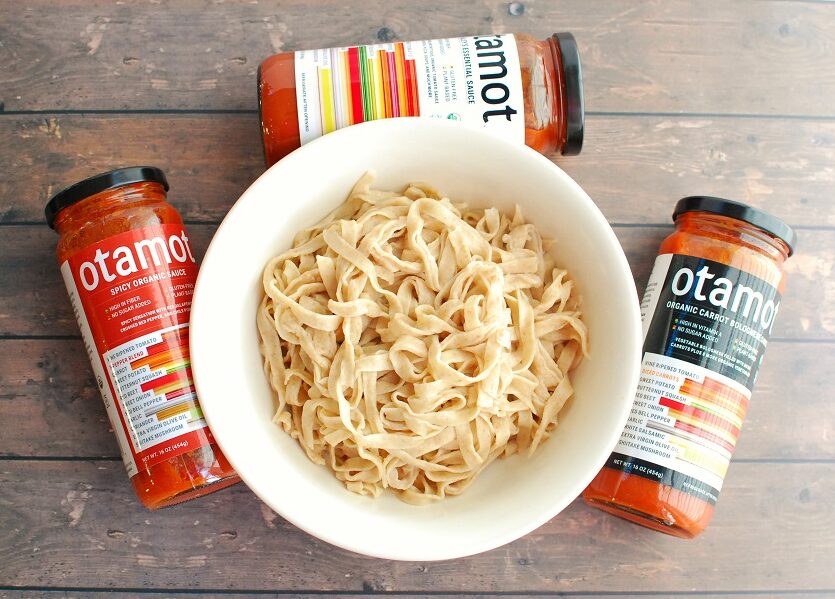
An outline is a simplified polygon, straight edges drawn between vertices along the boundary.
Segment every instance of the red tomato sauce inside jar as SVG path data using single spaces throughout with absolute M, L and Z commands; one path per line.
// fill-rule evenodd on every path
M 203 418 L 191 376 L 188 327 L 191 298 L 198 267 L 179 213 L 166 199 L 167 182 L 161 170 L 151 167 L 132 167 L 104 173 L 79 182 L 52 197 L 45 210 L 47 223 L 60 234 L 56 254 L 106 408 L 135 492 L 145 506 L 154 509 L 179 503 L 234 484 L 240 480 L 215 442 Z
M 311 56 L 331 56 L 317 68 L 319 83 L 304 93 L 305 104 L 319 106 L 310 113 L 317 120 L 322 112 L 322 133 L 364 121 L 395 116 L 443 117 L 490 129 L 496 121 L 518 120 L 521 142 L 544 154 L 576 155 L 581 151 L 584 132 L 584 100 L 579 52 L 573 34 L 557 33 L 543 41 L 521 34 L 371 45 L 302 52 L 284 52 L 269 57 L 260 64 L 257 78 L 260 116 L 266 164 L 270 166 L 302 145 L 298 85 L 302 75 L 308 75 L 304 66 Z M 496 107 L 495 88 L 485 92 L 486 110 L 471 120 L 451 102 L 442 116 L 416 101 L 425 80 L 456 79 L 435 66 L 434 61 L 416 66 L 415 61 L 403 58 L 423 47 L 431 54 L 439 52 L 438 60 L 454 65 L 465 39 L 469 41 L 464 60 L 472 60 L 475 75 L 469 75 L 471 81 L 478 82 L 482 75 L 487 86 L 499 85 L 497 77 L 513 79 L 518 83 L 519 104 L 507 105 L 507 116 Z M 390 87 L 395 94 L 398 87 L 412 89 L 409 108 L 393 113 L 379 105 L 391 106 Z M 461 70 L 458 86 L 449 82 L 439 94 L 462 98 L 468 93 L 464 86 L 466 71 Z M 376 56 L 395 55 L 391 76 L 381 73 L 375 63 Z M 334 106 L 341 104 L 343 118 L 328 117 Z M 481 101 L 481 94 L 473 93 L 467 104 L 475 105 Z M 359 70 L 341 66 L 344 58 L 344 63 L 357 63 Z M 516 65 L 505 68 L 505 60 Z M 503 52 L 513 52 L 513 58 Z
M 587 503 L 625 519 L 674 536 L 691 539 L 704 531 L 709 524 L 751 397 L 752 391 L 785 286 L 784 261 L 791 255 L 796 237 L 792 229 L 772 215 L 739 203 L 719 198 L 695 196 L 680 200 L 673 214 L 676 230 L 663 241 L 641 305 L 644 330 L 644 350 L 638 391 L 625 431 L 606 465 L 582 494 Z

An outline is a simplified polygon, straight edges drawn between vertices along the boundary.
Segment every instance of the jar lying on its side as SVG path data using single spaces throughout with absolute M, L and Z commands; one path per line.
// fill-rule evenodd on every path
M 135 491 L 146 508 L 155 509 L 198 497 L 238 482 L 239 478 L 221 452 L 203 418 L 191 376 L 188 327 L 192 294 L 198 267 L 180 215 L 166 200 L 168 184 L 162 171 L 153 167 L 134 167 L 111 171 L 86 179 L 52 196 L 45 209 L 46 222 L 61 235 L 57 247 L 58 261 L 105 406 Z
M 589 504 L 652 529 L 685 538 L 693 538 L 705 530 L 711 518 L 743 421 L 785 286 L 784 262 L 792 253 L 796 237 L 793 230 L 777 218 L 746 205 L 719 198 L 697 196 L 681 199 L 674 210 L 675 231 L 662 242 L 641 306 L 644 335 L 643 357 L 638 391 L 626 428 L 613 454 L 582 495 Z
M 571 33 L 558 33 L 543 41 L 527 35 L 512 34 L 479 36 L 280 53 L 265 59 L 258 68 L 259 109 L 267 167 L 304 143 L 339 128 L 381 118 L 413 116 L 459 120 L 468 125 L 482 128 L 546 154 L 558 151 L 567 156 L 581 152 L 584 128 L 584 105 L 581 67 L 576 41 Z

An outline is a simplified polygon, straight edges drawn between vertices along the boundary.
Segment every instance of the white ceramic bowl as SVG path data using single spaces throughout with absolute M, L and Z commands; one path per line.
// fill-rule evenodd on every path
M 217 441 L 246 484 L 273 510 L 300 528 L 325 541 L 362 554 L 399 560 L 437 560 L 464 556 L 492 549 L 522 536 L 545 523 L 572 502 L 597 473 L 615 445 L 626 420 L 637 382 L 641 337 L 638 301 L 630 269 L 615 235 L 594 203 L 568 175 L 538 153 L 455 123 L 412 118 L 375 121 L 337 131 L 300 148 L 265 172 L 237 201 L 214 236 L 200 270 L 191 316 L 191 352 L 195 381 L 203 410 Z M 531 459 L 519 456 L 495 462 L 461 495 L 426 507 L 409 506 L 387 493 L 375 500 L 349 493 L 326 468 L 312 464 L 292 439 L 272 423 L 273 399 L 262 369 L 254 315 L 261 295 L 261 270 L 270 257 L 288 248 L 296 231 L 314 224 L 342 202 L 357 179 L 369 168 L 377 172 L 376 187 L 394 190 L 411 181 L 428 182 L 453 199 L 478 207 L 495 206 L 508 212 L 518 202 L 525 217 L 555 242 L 557 261 L 570 271 L 583 297 L 584 318 L 590 330 L 590 355 L 575 372 L 575 398 L 562 413 L 558 430 Z

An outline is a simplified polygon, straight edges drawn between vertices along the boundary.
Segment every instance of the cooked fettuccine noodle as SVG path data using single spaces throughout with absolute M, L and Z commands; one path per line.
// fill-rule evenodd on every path
M 587 330 L 580 317 L 578 294 L 566 271 L 555 266 L 544 241 L 532 224 L 526 224 L 518 208 L 512 216 L 494 209 L 470 210 L 423 185 L 411 185 L 401 193 L 371 189 L 368 174 L 358 182 L 345 203 L 318 224 L 297 234 L 291 249 L 270 260 L 263 273 L 264 295 L 257 318 L 266 373 L 278 399 L 274 421 L 295 439 L 313 462 L 327 466 L 350 491 L 376 497 L 386 488 L 408 503 L 421 504 L 461 493 L 492 460 L 518 453 L 532 454 L 555 430 L 560 410 L 573 393 L 569 375 L 586 353 Z

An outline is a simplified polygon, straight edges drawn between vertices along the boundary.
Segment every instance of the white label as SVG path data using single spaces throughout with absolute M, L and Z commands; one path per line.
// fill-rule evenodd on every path
M 116 404 L 107 381 L 107 374 L 100 357 L 96 351 L 96 345 L 80 299 L 69 262 L 65 261 L 61 266 L 61 272 L 66 286 L 73 310 L 81 332 L 83 341 L 104 403 L 110 424 L 116 436 L 121 455 L 129 477 L 133 477 L 138 471 L 133 455 L 129 448 L 128 443 Z
M 672 258 L 673 254 L 662 254 L 657 257 L 646 287 L 644 293 L 640 306 L 640 313 L 642 324 L 642 335 L 645 340 L 654 313 L 656 309 L 661 292 Z
M 419 116 L 460 121 L 518 143 L 524 143 L 524 109 L 521 73 L 515 37 L 504 34 L 301 51 L 295 53 L 295 74 L 300 138 L 302 144 L 342 127 L 375 119 L 405 116 Z
M 188 373 L 189 359 L 184 347 L 182 352 L 172 351 L 165 337 L 189 325 L 180 325 L 135 338 L 102 354 L 102 358 L 113 378 L 114 386 L 119 392 L 120 407 L 130 423 L 130 439 L 135 453 L 139 453 L 163 442 L 206 426 Z M 162 348 L 167 351 L 155 353 L 156 348 Z
M 641 305 L 644 339 L 641 373 L 632 410 L 619 442 L 606 466 L 659 482 L 712 503 L 716 501 L 742 426 L 756 376 L 780 302 L 779 293 L 771 284 L 737 268 L 703 258 L 678 254 L 664 254 L 657 257 Z
M 707 500 L 714 502 L 721 488 L 742 423 L 743 416 L 737 408 L 737 403 L 750 401 L 751 392 L 742 385 L 709 369 L 667 356 L 646 352 L 643 357 L 638 389 L 631 413 L 615 452 L 650 462 L 679 476 L 683 490 L 701 495 Z M 703 393 L 707 388 L 713 393 Z
M 74 253 L 62 266 L 62 272 L 100 389 L 129 474 L 133 476 L 138 469 L 148 471 L 156 464 L 213 442 L 194 394 L 190 365 L 188 320 L 197 267 L 181 224 L 167 224 L 130 230 L 101 240 Z

